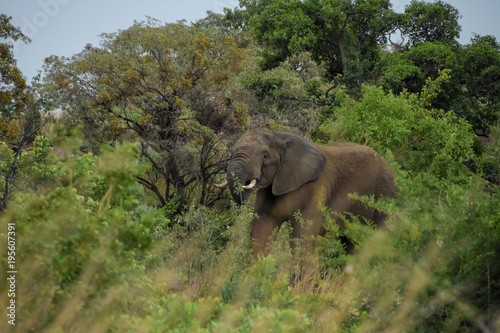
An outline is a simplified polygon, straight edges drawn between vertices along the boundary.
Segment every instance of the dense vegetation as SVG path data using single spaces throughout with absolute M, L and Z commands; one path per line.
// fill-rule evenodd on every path
M 412 1 L 403 14 L 394 12 L 388 0 L 240 0 L 240 6 L 190 24 L 159 22 L 150 18 L 122 31 L 102 34 L 100 46 L 89 45 L 71 58 L 48 56 L 42 73 L 30 85 L 25 81 L 12 54 L 12 41 L 30 42 L 6 15 L 0 15 L 0 239 L 2 276 L 8 270 L 8 225 L 15 225 L 15 297 L 9 296 L 10 281 L 0 280 L 0 300 L 4 310 L 14 298 L 16 306 L 15 328 L 4 314 L 0 331 L 171 332 L 203 331 L 280 332 L 455 332 L 500 330 L 500 155 L 500 45 L 493 36 L 473 36 L 468 45 L 459 45 L 459 12 L 448 3 Z M 223 181 L 227 147 L 248 129 L 261 127 L 291 131 L 323 144 L 346 140 L 368 145 L 383 155 L 397 173 L 398 198 L 381 202 L 359 198 L 389 213 L 386 230 L 376 230 L 352 220 L 343 231 L 330 220 L 327 237 L 318 238 L 313 268 L 301 273 L 299 251 L 291 252 L 290 226 L 283 224 L 267 258 L 252 259 L 248 229 L 252 216 L 251 206 L 235 207 L 226 192 L 212 185 Z M 347 236 L 356 244 L 356 255 L 347 255 L 337 237 Z

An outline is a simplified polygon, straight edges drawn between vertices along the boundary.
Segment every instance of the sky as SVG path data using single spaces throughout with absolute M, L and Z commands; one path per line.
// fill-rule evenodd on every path
M 12 23 L 19 28 L 33 41 L 29 44 L 16 43 L 14 51 L 18 66 L 29 82 L 35 76 L 42 67 L 44 59 L 50 55 L 69 56 L 79 52 L 88 44 L 99 45 L 100 33 L 110 33 L 129 28 L 136 21 L 144 21 L 147 15 L 164 22 L 175 22 L 179 20 L 185 20 L 189 23 L 205 17 L 207 11 L 222 13 L 224 7 L 235 8 L 239 0 L 110 0 L 0 0 L 0 12 L 13 17 Z M 460 22 L 462 29 L 460 40 L 462 44 L 468 43 L 473 33 L 484 35 L 495 35 L 500 42 L 500 21 L 498 17 L 500 10 L 500 0 L 446 0 L 452 5 L 457 8 L 462 16 Z M 405 7 L 412 0 L 391 0 L 394 11 L 403 12 Z

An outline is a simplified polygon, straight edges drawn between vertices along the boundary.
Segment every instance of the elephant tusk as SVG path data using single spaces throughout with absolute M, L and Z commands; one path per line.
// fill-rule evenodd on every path
M 228 183 L 226 180 L 224 183 L 220 184 L 214 184 L 214 186 L 219 188 L 223 188 L 227 187 Z
M 251 189 L 256 185 L 257 181 L 257 179 L 253 179 L 249 185 L 241 186 L 245 189 Z

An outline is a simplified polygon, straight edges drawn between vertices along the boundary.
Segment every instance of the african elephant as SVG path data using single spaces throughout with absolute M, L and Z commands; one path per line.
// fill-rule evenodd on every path
M 324 235 L 326 231 L 323 225 L 325 216 L 318 210 L 318 203 L 321 199 L 323 205 L 338 213 L 351 213 L 373 221 L 378 225 L 382 224 L 385 217 L 383 213 L 377 211 L 352 198 L 348 198 L 348 194 L 355 192 L 359 195 L 374 195 L 376 200 L 381 196 L 394 197 L 397 191 L 394 182 L 394 177 L 388 166 L 374 150 L 366 146 L 347 142 L 326 146 L 315 145 L 298 136 L 288 133 L 265 130 L 248 131 L 236 142 L 230 151 L 227 168 L 227 184 L 235 201 L 240 204 L 248 199 L 252 188 L 258 189 L 256 198 L 255 211 L 258 217 L 251 222 L 251 236 L 254 240 L 252 251 L 255 256 L 265 252 L 268 240 L 274 228 L 289 220 L 293 228 L 293 237 L 308 235 Z M 306 228 L 294 220 L 294 213 L 300 210 L 304 221 L 313 221 Z M 313 247 L 312 242 L 306 246 Z

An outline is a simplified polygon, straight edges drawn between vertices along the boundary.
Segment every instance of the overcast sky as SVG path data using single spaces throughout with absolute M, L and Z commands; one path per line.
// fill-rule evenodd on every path
M 204 17 L 209 10 L 221 14 L 224 7 L 234 8 L 239 3 L 235 0 L 123 0 L 1 0 L 0 12 L 13 17 L 12 24 L 21 28 L 24 34 L 31 38 L 32 42 L 27 45 L 17 45 L 15 49 L 15 55 L 18 60 L 18 66 L 29 81 L 42 66 L 44 58 L 51 55 L 70 56 L 81 51 L 86 44 L 90 43 L 95 45 L 99 43 L 99 34 L 105 32 L 112 32 L 130 27 L 135 20 L 140 21 L 144 20 L 147 15 L 165 22 L 175 22 L 182 19 L 192 22 Z M 495 35 L 500 41 L 500 21 L 497 17 L 500 13 L 500 0 L 447 0 L 451 4 L 457 8 L 462 16 L 460 23 L 462 27 L 460 42 L 464 44 L 469 42 L 473 33 Z M 393 8 L 401 13 L 410 0 L 392 0 Z

